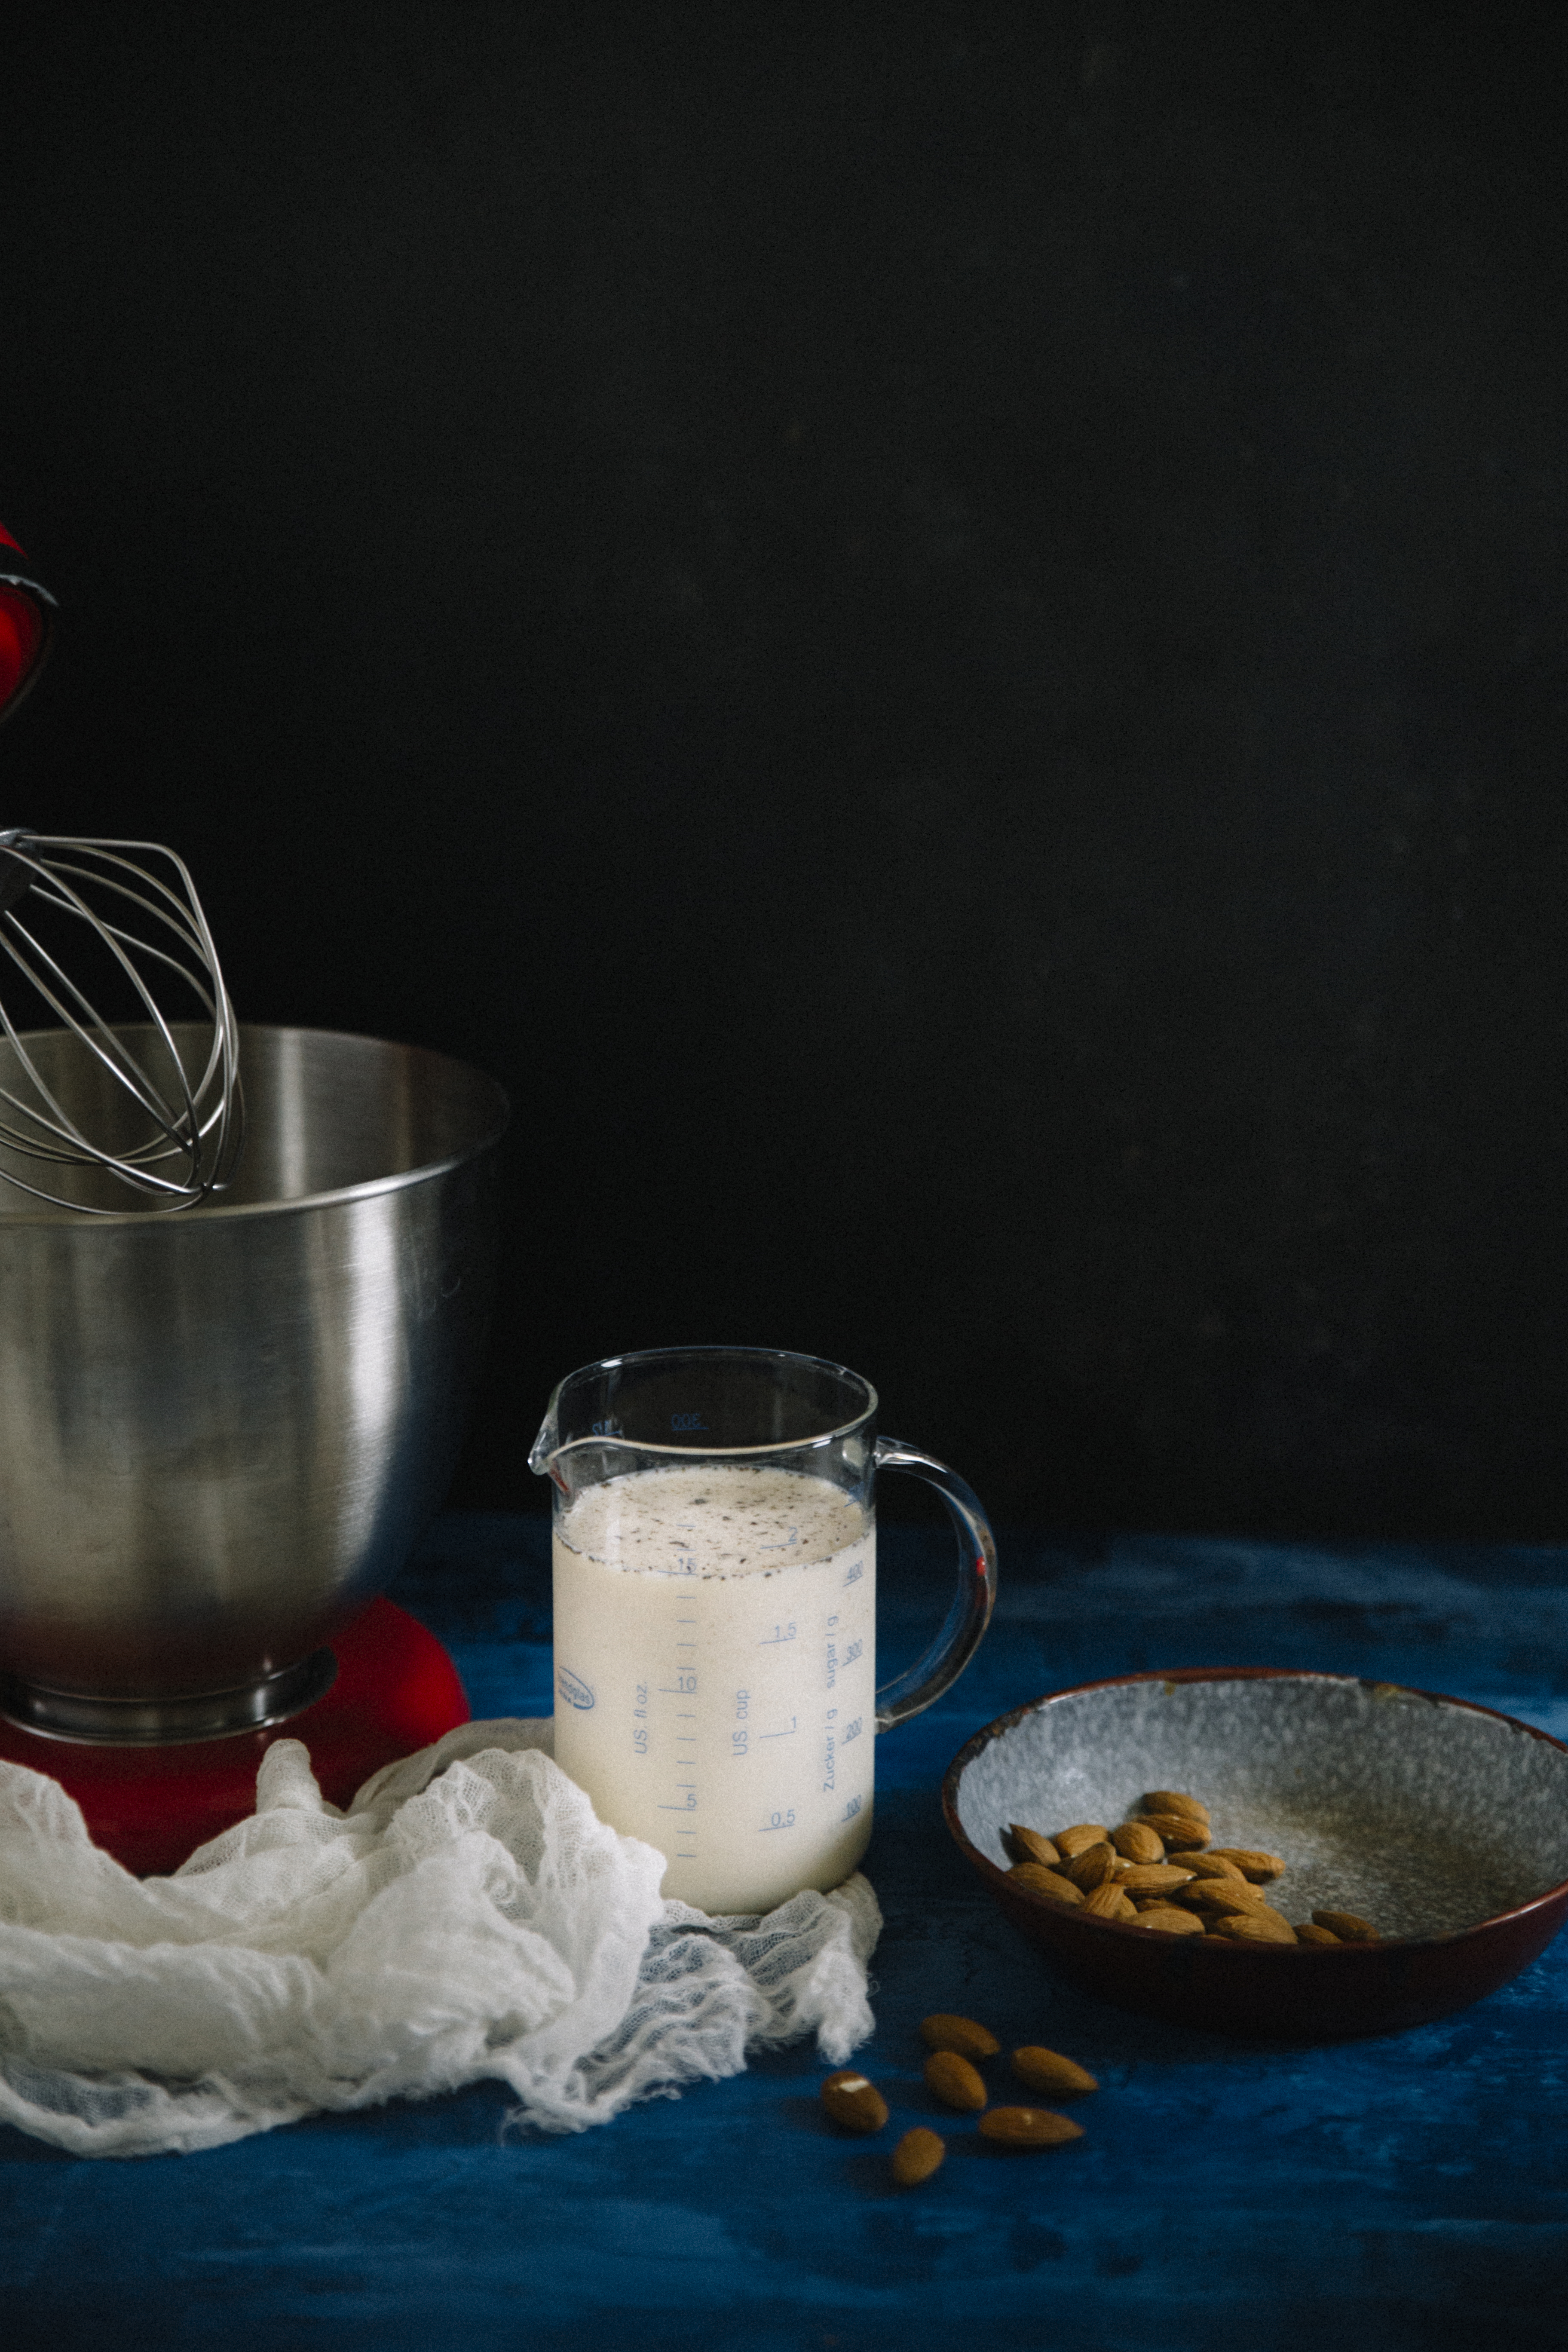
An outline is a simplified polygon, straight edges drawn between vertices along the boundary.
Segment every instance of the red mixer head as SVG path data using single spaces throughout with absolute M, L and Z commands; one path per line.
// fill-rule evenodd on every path
M 0 525 L 0 719 L 15 709 L 37 674 L 49 644 L 55 601 L 35 576 L 18 543 Z

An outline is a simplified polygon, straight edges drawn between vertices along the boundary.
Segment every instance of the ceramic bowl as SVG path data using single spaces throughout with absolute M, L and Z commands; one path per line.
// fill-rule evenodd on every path
M 1522 1722 L 1460 1700 L 1342 1675 L 1255 1668 L 1143 1674 L 1072 1688 L 1032 1701 L 986 1727 L 958 1753 L 943 1780 L 943 1811 L 958 1846 L 1011 1922 L 1080 1983 L 1121 2005 L 1236 2035 L 1319 2041 L 1401 2030 L 1462 2007 L 1501 1986 L 1541 1952 L 1568 1915 L 1568 1748 Z M 1214 1844 L 1260 1848 L 1284 1857 L 1286 1873 L 1267 1890 L 1268 1902 L 1295 1923 L 1320 1907 L 1351 1910 L 1381 1929 L 1378 1945 L 1268 1947 L 1167 1935 L 1064 1909 L 1010 1878 L 1004 1833 L 1011 1822 L 1050 1832 L 1081 1822 L 1118 1825 L 1155 1789 L 1183 1790 L 1210 1805 Z

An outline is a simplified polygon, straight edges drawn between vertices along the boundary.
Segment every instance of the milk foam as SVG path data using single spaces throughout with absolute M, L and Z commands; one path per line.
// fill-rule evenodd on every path
M 658 1847 L 668 1859 L 663 1891 L 711 1913 L 764 1910 L 803 1887 L 837 1885 L 858 1862 L 871 1831 L 876 1538 L 858 1502 L 828 1482 L 780 1469 L 720 1465 L 637 1471 L 586 1489 L 558 1519 L 553 1549 L 556 1759 L 614 1827 Z

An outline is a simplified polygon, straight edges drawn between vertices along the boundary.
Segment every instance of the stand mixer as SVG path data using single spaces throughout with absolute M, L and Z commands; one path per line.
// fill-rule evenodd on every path
M 445 1493 L 486 1330 L 494 1224 L 494 1150 L 508 1112 L 491 1080 L 441 1055 L 361 1037 L 237 1024 L 195 887 L 180 860 L 153 844 L 68 840 L 16 828 L 0 834 L 0 941 L 11 966 L 0 1008 L 0 1757 L 52 1775 L 76 1798 L 97 1841 L 134 1870 L 164 1870 L 251 1809 L 259 1754 L 280 1729 L 305 1739 L 327 1799 L 342 1805 L 369 1773 L 468 1718 L 457 1672 L 438 1642 L 380 1595 Z M 47 646 L 48 600 L 0 532 L 0 691 L 14 707 Z M 14 1001 L 16 980 L 55 1026 L 25 1026 Z

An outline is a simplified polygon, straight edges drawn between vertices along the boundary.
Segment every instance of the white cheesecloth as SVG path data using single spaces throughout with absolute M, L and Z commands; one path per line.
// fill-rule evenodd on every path
M 607 2121 L 636 2099 L 742 2071 L 745 2052 L 816 2033 L 823 2058 L 838 2064 L 873 2031 L 866 1967 L 882 1923 L 871 1885 L 858 1874 L 832 1894 L 802 1893 L 763 1917 L 713 1918 L 659 1895 L 663 1856 L 598 1822 L 588 1800 L 552 1763 L 549 1721 L 474 1722 L 372 1777 L 345 1814 L 322 1801 L 301 1742 L 280 1738 L 263 1755 L 254 1814 L 201 1848 L 171 1877 L 139 1880 L 90 1842 L 78 1806 L 53 1780 L 0 1762 L 0 2118 L 76 2155 L 126 2156 L 208 2148 L 323 2109 L 347 2110 L 499 2077 L 519 2095 L 513 2119 L 563 2132 Z

